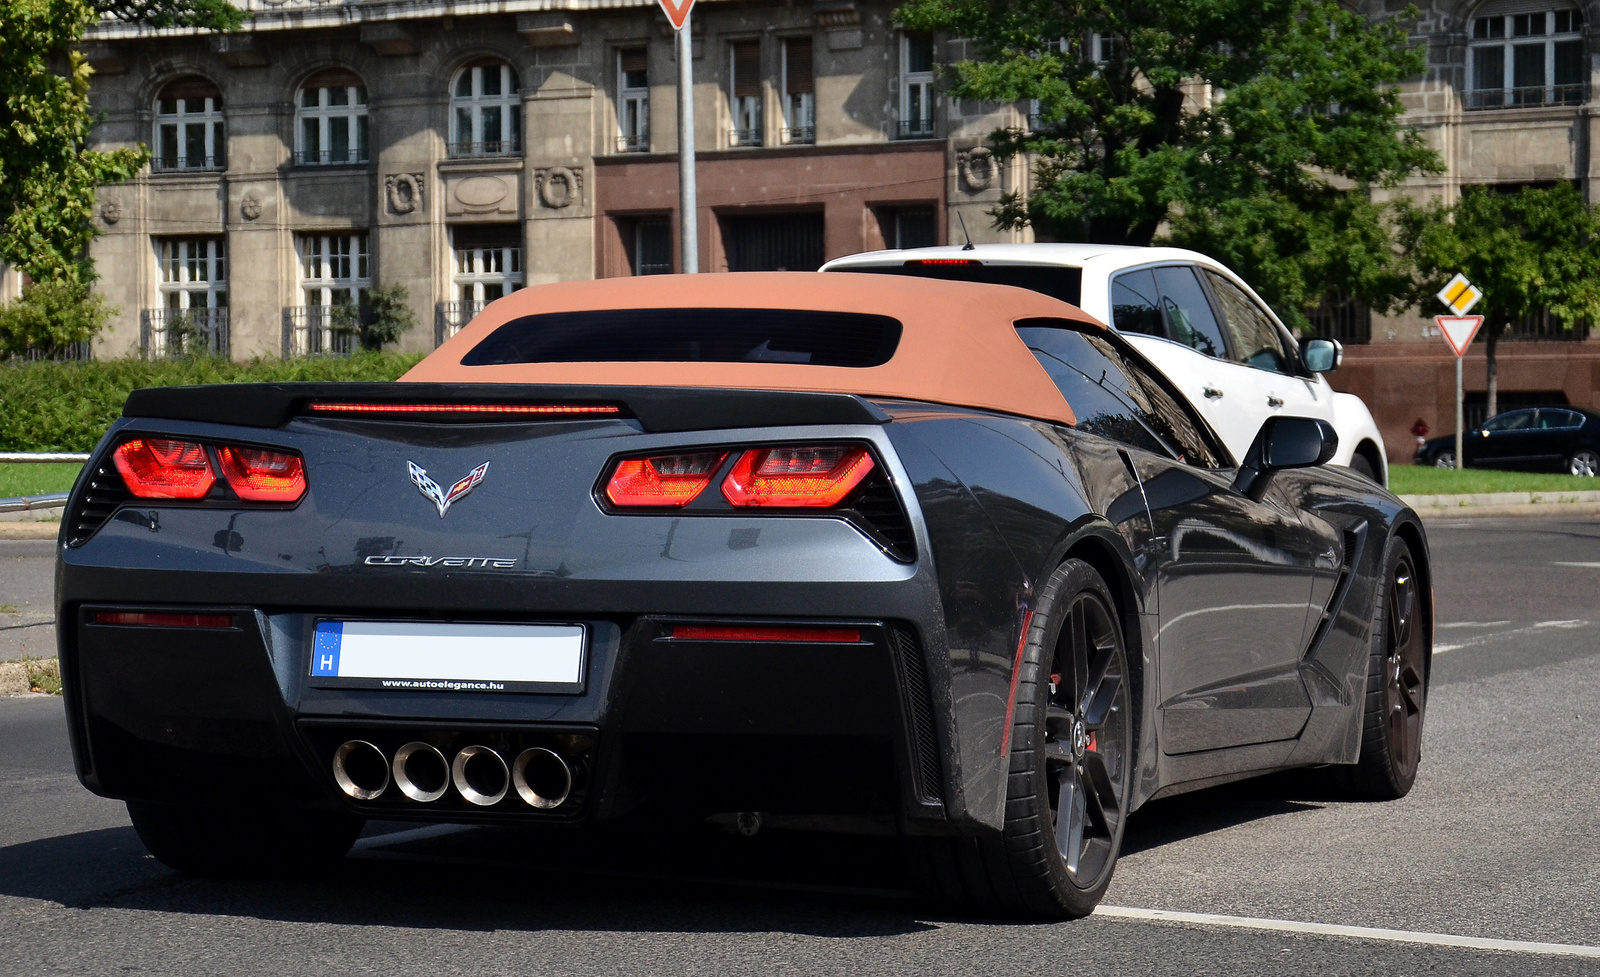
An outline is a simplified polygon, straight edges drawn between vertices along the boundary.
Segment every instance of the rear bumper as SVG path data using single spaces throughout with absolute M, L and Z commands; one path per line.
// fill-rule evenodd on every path
M 275 804 L 432 821 L 567 821 L 609 819 L 641 811 L 691 816 L 730 811 L 890 817 L 919 830 L 953 830 L 943 787 L 947 780 L 919 623 L 901 618 L 786 618 L 784 622 L 859 626 L 860 643 L 834 644 L 680 640 L 671 637 L 670 623 L 707 618 L 647 615 L 586 619 L 590 640 L 585 691 L 574 695 L 317 688 L 310 679 L 311 631 L 320 614 L 233 605 L 187 606 L 86 602 L 62 606 L 61 654 L 79 776 L 88 788 L 106 796 L 150 801 Z M 372 742 L 389 758 L 405 742 L 431 742 L 449 756 L 469 743 L 497 750 L 509 765 L 522 750 L 538 745 L 562 752 L 574 768 L 573 796 L 554 810 L 536 810 L 512 792 L 493 806 L 471 805 L 452 789 L 436 802 L 418 804 L 390 784 L 378 798 L 357 801 L 340 788 L 332 773 L 333 752 L 352 738 Z M 96 623 L 98 612 L 110 609 L 224 613 L 234 622 L 226 628 L 128 626 Z

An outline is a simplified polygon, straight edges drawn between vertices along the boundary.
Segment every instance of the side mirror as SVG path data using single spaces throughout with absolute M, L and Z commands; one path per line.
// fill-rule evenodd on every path
M 1235 486 L 1240 492 L 1248 492 L 1263 477 L 1277 470 L 1310 467 L 1326 464 L 1338 450 L 1338 435 L 1330 423 L 1319 419 L 1288 416 L 1275 416 L 1267 419 L 1252 444 L 1240 469 Z
M 1307 339 L 1300 342 L 1300 354 L 1303 365 L 1310 373 L 1324 373 L 1336 371 L 1342 364 L 1343 352 L 1342 345 L 1336 341 L 1325 339 Z

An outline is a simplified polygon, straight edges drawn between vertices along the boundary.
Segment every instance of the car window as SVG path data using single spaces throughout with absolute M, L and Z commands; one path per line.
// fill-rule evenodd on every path
M 1162 309 L 1165 316 L 1168 337 L 1210 356 L 1225 357 L 1227 352 L 1221 329 L 1203 289 L 1192 268 L 1185 266 L 1168 266 L 1155 269 L 1154 276 L 1161 294 Z
M 1491 418 L 1483 425 L 1482 430 L 1489 432 L 1501 432 L 1531 429 L 1535 418 L 1535 410 L 1522 410 L 1504 413 Z
M 1269 315 L 1242 290 L 1224 276 L 1206 269 L 1233 343 L 1234 358 L 1238 361 L 1257 368 L 1284 374 L 1291 373 L 1293 360 L 1285 346 L 1283 336 Z
M 1583 422 L 1583 416 L 1573 411 L 1557 409 L 1545 408 L 1539 410 L 1537 416 L 1537 428 L 1546 430 L 1569 429 L 1581 427 Z
M 1198 424 L 1144 366 L 1118 348 L 1110 335 L 1085 329 L 1064 320 L 1031 320 L 1018 323 L 1018 332 L 1059 387 L 1078 418 L 1078 429 L 1203 467 L 1219 467 L 1219 457 L 1199 431 Z
M 1121 332 L 1166 336 L 1160 309 L 1160 296 L 1155 283 L 1154 273 L 1149 269 L 1141 269 L 1122 274 L 1113 279 L 1111 293 L 1112 325 Z

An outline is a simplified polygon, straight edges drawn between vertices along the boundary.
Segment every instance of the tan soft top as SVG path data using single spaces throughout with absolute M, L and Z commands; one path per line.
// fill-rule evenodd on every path
M 907 276 L 872 274 L 777 272 L 632 277 L 543 285 L 520 290 L 491 304 L 460 332 L 400 379 L 411 382 L 472 382 L 738 388 L 847 393 L 981 408 L 1072 424 L 1075 416 L 1057 387 L 1014 330 L 1020 319 L 1048 317 L 1102 325 L 1081 310 L 1039 293 L 1009 286 L 948 282 Z M 519 317 L 554 312 L 655 308 L 727 308 L 822 311 L 887 315 L 904 324 L 899 346 L 886 364 L 864 368 L 761 362 L 561 362 L 464 366 L 460 360 L 499 326 Z

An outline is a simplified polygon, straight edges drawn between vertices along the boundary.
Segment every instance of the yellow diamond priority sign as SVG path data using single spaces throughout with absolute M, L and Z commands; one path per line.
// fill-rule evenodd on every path
M 1482 292 L 1462 275 L 1458 272 L 1436 296 L 1457 316 L 1464 316 L 1482 299 Z

